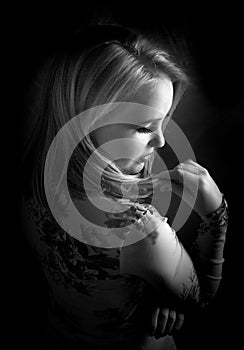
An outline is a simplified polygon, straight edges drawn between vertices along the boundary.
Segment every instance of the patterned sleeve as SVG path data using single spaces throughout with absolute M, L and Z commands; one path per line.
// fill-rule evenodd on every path
M 201 291 L 204 296 L 204 303 L 208 304 L 215 295 L 219 287 L 222 276 L 222 267 L 224 260 L 223 254 L 229 217 L 228 205 L 223 194 L 222 198 L 222 202 L 219 208 L 212 213 L 206 216 L 202 216 L 202 221 L 198 230 L 197 236 L 192 246 L 192 257 L 198 273 Z
M 178 302 L 181 306 L 196 305 L 203 307 L 209 302 L 209 299 L 215 295 L 221 274 L 221 270 L 220 266 L 223 261 L 222 255 L 227 224 L 227 212 L 223 213 L 223 207 L 209 217 L 205 218 L 199 230 L 200 234 L 196 240 L 194 246 L 194 258 L 189 255 L 178 238 L 175 231 L 171 228 L 167 222 L 167 218 L 161 216 L 153 206 L 147 205 L 136 227 L 141 230 L 145 238 L 132 245 L 125 246 L 122 256 L 122 268 L 124 272 L 138 275 L 143 278 L 153 286 L 157 290 L 159 294 L 168 298 L 169 302 L 172 301 L 174 306 Z M 202 236 L 203 228 L 205 233 Z M 197 261 L 196 267 L 195 260 Z

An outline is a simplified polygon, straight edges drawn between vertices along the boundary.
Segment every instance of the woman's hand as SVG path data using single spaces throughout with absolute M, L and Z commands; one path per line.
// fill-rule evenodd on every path
M 151 334 L 157 339 L 165 336 L 174 334 L 174 332 L 179 330 L 182 326 L 184 321 L 184 315 L 183 313 L 179 313 L 175 310 L 164 307 L 155 307 L 153 311 L 152 318 L 152 330 Z
M 162 185 L 162 189 L 166 185 L 171 185 L 174 193 L 184 200 L 201 216 L 210 214 L 216 210 L 220 205 L 222 201 L 222 194 L 214 181 L 206 169 L 195 162 L 191 160 L 187 160 L 187 161 L 179 164 L 173 169 L 166 172 L 163 172 L 156 177 Z

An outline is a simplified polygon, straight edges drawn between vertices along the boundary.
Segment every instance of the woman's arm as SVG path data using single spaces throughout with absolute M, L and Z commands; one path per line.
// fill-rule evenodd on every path
M 160 299 L 165 300 L 173 305 L 177 303 L 182 304 L 182 301 L 188 301 L 192 304 L 200 304 L 200 291 L 198 278 L 192 261 L 190 257 L 179 240 L 175 232 L 169 225 L 166 218 L 162 217 L 153 206 L 149 205 L 144 207 L 145 211 L 142 215 L 139 224 L 136 229 L 145 237 L 133 244 L 126 245 L 131 238 L 130 236 L 135 234 L 135 231 L 132 229 L 122 250 L 121 255 L 121 273 L 138 275 L 151 284 L 161 297 Z
M 138 208 L 144 209 L 144 215 L 141 215 L 140 227 L 136 227 L 147 237 L 134 244 L 126 245 L 126 240 L 121 256 L 121 268 L 123 273 L 134 274 L 139 275 L 150 283 L 158 292 L 161 295 L 166 292 L 165 296 L 174 302 L 180 302 L 184 301 L 186 306 L 187 304 L 205 306 L 215 295 L 220 283 L 223 259 L 223 251 L 228 221 L 228 210 L 226 201 L 223 199 L 221 206 L 213 213 L 207 216 L 202 216 L 203 221 L 200 226 L 199 233 L 194 245 L 192 258 L 190 257 L 177 237 L 175 232 L 168 224 L 166 218 L 161 217 L 155 208 L 151 206 L 138 206 Z M 129 235 L 133 234 L 133 229 Z M 147 231 L 152 233 L 147 235 Z
M 198 273 L 202 293 L 205 297 L 204 299 L 206 303 L 211 300 L 216 293 L 220 283 L 222 272 L 222 266 L 224 261 L 223 254 L 224 247 L 226 236 L 229 215 L 227 203 L 223 195 L 221 205 L 211 215 L 202 216 L 202 222 L 199 228 L 197 237 L 192 246 L 192 254 L 191 254 L 196 269 Z

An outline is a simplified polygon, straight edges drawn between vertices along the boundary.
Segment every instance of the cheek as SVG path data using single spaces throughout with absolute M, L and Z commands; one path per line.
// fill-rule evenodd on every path
M 112 140 L 102 145 L 100 149 L 107 155 L 109 155 L 114 161 L 114 159 L 125 158 L 132 158 L 133 160 L 133 156 L 139 156 L 137 155 L 143 153 L 144 144 L 141 143 L 136 140 L 130 139 L 120 139 Z
M 144 153 L 144 149 L 149 135 L 134 134 L 132 130 L 118 130 L 118 128 L 113 126 L 108 126 L 98 129 L 94 133 L 94 138 L 97 146 L 106 156 L 112 160 L 123 158 L 135 159 L 139 156 Z

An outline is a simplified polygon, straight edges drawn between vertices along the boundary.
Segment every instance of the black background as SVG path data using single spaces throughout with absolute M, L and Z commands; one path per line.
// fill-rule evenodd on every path
M 9 340 L 13 340 L 27 348 L 37 348 L 38 340 L 42 336 L 47 296 L 45 282 L 41 273 L 23 236 L 18 215 L 13 214 L 13 207 L 16 213 L 15 197 L 19 189 L 18 172 L 15 167 L 19 167 L 19 132 L 24 116 L 24 101 L 31 79 L 43 57 L 50 51 L 55 43 L 63 34 L 67 34 L 79 27 L 79 23 L 89 22 L 97 13 L 110 12 L 119 22 L 147 30 L 166 30 L 174 33 L 173 38 L 185 38 L 192 72 L 196 85 L 187 92 L 177 111 L 177 120 L 191 141 L 198 162 L 209 170 L 221 190 L 225 195 L 230 207 L 230 220 L 225 251 L 225 262 L 222 283 L 210 314 L 199 328 L 205 327 L 203 332 L 195 330 L 187 334 L 187 341 L 193 345 L 187 345 L 183 349 L 220 349 L 230 342 L 234 349 L 242 339 L 242 320 L 243 316 L 242 301 L 242 244 L 243 226 L 242 222 L 243 182 L 243 69 L 243 47 L 241 10 L 233 3 L 229 5 L 213 5 L 205 3 L 170 5 L 163 2 L 152 2 L 116 3 L 99 3 L 91 2 L 84 4 L 60 3 L 57 7 L 35 2 L 31 5 L 14 6 L 6 15 L 9 19 L 4 27 L 7 38 L 7 60 L 10 64 L 8 81 L 10 85 L 7 91 L 11 100 L 8 110 L 8 119 L 13 135 L 13 146 L 7 154 L 7 187 L 15 190 L 10 196 L 10 203 L 7 207 L 6 225 L 4 231 L 11 240 L 6 249 L 6 263 L 10 284 L 6 282 L 9 298 L 7 316 L 7 324 L 10 331 Z

